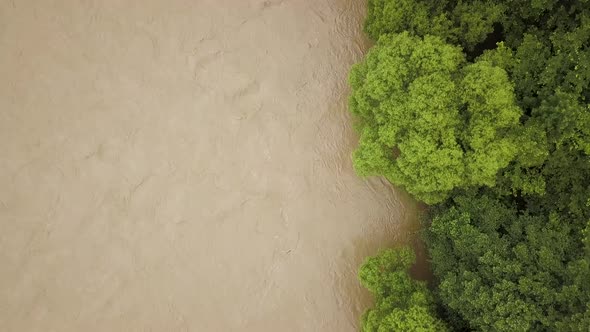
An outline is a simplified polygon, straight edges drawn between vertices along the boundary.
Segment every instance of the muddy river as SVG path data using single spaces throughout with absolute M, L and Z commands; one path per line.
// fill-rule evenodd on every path
M 349 66 L 360 59 L 368 44 L 360 29 L 365 12 L 362 0 L 187 0 L 69 1 L 0 0 L 0 331 L 355 331 L 359 314 L 371 303 L 368 295 L 357 283 L 356 270 L 363 257 L 393 243 L 413 243 L 418 226 L 415 205 L 405 194 L 379 179 L 359 180 L 352 170 L 350 156 L 357 140 L 345 107 L 348 90 L 346 79 Z

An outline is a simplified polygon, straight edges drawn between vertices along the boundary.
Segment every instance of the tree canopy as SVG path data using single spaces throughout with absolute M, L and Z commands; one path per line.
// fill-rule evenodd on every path
M 428 241 L 435 275 L 439 278 L 438 294 L 446 305 L 467 320 L 473 329 L 486 331 L 580 331 L 590 323 L 590 245 L 587 235 L 576 231 L 581 225 L 590 230 L 590 223 L 578 225 L 554 212 L 547 215 L 535 215 L 528 213 L 519 213 L 517 207 L 490 195 L 457 196 L 450 206 L 437 213 L 428 231 L 429 235 Z
M 407 248 L 385 250 L 374 256 L 366 259 L 359 272 L 359 278 L 363 286 L 367 288 L 375 297 L 376 303 L 374 307 L 366 311 L 362 318 L 361 329 L 364 332 L 405 331 L 425 332 L 429 331 L 436 332 L 445 332 L 447 328 L 441 319 L 436 317 L 434 310 L 433 298 L 425 283 L 414 280 L 410 277 L 408 271 L 415 261 L 414 253 Z
M 488 35 L 494 31 L 494 24 L 500 21 L 506 10 L 506 4 L 495 1 L 471 1 L 467 2 L 443 0 L 439 1 L 401 0 L 369 0 L 365 30 L 372 39 L 378 40 L 381 35 L 407 31 L 413 35 L 422 36 L 430 35 L 437 36 L 447 42 L 461 45 L 471 51 L 479 43 L 485 40 Z M 449 6 L 453 10 L 448 10 Z
M 350 75 L 352 90 L 350 108 L 360 121 L 361 135 L 359 146 L 354 156 L 355 169 L 362 175 L 383 175 L 395 184 L 402 185 L 419 199 L 427 203 L 437 203 L 443 201 L 453 189 L 482 185 L 495 186 L 497 172 L 516 159 L 519 149 L 526 147 L 528 151 L 534 147 L 521 140 L 522 127 L 519 122 L 522 112 L 516 103 L 512 85 L 505 70 L 485 60 L 467 64 L 460 48 L 447 44 L 437 37 L 429 36 L 422 38 L 402 33 L 393 35 L 383 35 L 362 62 L 354 66 Z
M 430 206 L 425 239 L 435 278 L 424 309 L 430 319 L 452 330 L 513 331 L 590 331 L 590 0 L 477 0 L 471 1 L 369 0 L 365 30 L 376 43 L 363 60 L 353 67 L 350 76 L 350 109 L 357 121 L 360 139 L 352 160 L 359 175 L 382 175 Z M 404 331 L 398 324 L 406 321 L 397 304 L 393 305 L 376 295 L 378 305 L 365 316 L 362 326 L 376 327 L 372 331 Z M 388 298 L 407 298 L 416 288 L 400 288 L 398 279 L 380 278 L 378 289 L 387 289 Z M 392 253 L 387 261 L 400 261 Z M 387 271 L 403 269 L 397 265 Z

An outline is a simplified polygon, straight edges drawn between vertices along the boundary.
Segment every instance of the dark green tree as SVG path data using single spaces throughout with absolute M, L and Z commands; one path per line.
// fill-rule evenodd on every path
M 439 1 L 435 2 L 411 0 L 369 0 L 367 6 L 367 17 L 365 21 L 365 30 L 370 37 L 376 41 L 382 34 L 400 33 L 405 31 L 417 36 L 434 35 L 444 39 L 451 36 L 455 36 L 456 32 L 451 21 L 444 12 L 444 8 L 447 1 Z
M 500 22 L 503 17 L 507 7 L 503 2 L 479 0 L 473 1 L 460 1 L 444 0 L 438 1 L 416 0 L 368 0 L 367 18 L 365 22 L 365 30 L 372 39 L 376 41 L 384 34 L 407 32 L 414 36 L 424 37 L 428 35 L 436 36 L 449 43 L 457 43 L 469 50 L 473 50 L 477 45 L 485 40 L 494 30 L 494 24 Z
M 544 215 L 523 214 L 508 200 L 484 194 L 459 196 L 436 213 L 427 235 L 434 273 L 439 280 L 438 293 L 443 303 L 470 323 L 473 329 L 487 331 L 582 331 L 588 328 L 590 293 L 590 244 L 587 233 L 590 228 L 590 223 L 579 220 L 570 220 L 555 212 Z

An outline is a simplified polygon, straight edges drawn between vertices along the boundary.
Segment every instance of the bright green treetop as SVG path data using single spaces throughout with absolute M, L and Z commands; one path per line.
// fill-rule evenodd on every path
M 382 175 L 394 183 L 403 186 L 420 200 L 430 204 L 443 201 L 454 188 L 483 185 L 494 186 L 497 172 L 514 160 L 519 150 L 520 124 L 521 111 L 516 105 L 512 86 L 504 70 L 486 61 L 467 64 L 460 48 L 446 44 L 439 38 L 431 36 L 420 38 L 403 33 L 396 35 L 383 35 L 362 62 L 354 66 L 350 75 L 352 94 L 350 98 L 350 111 L 360 119 L 361 140 L 354 154 L 354 166 L 360 175 Z
M 408 273 L 409 268 L 414 264 L 415 258 L 414 254 L 410 249 L 405 248 L 395 250 L 391 249 L 385 250 L 373 257 L 368 257 L 360 269 L 359 276 L 361 283 L 375 296 L 376 304 L 363 315 L 361 323 L 361 332 L 385 332 L 396 331 L 419 332 L 445 332 L 447 328 L 442 321 L 435 316 L 432 296 L 423 282 L 413 280 Z

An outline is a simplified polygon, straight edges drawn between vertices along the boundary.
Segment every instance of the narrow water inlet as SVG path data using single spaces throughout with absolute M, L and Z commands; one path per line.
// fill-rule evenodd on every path
M 356 271 L 363 258 L 384 246 L 415 242 L 418 226 L 417 207 L 408 196 L 379 179 L 362 180 L 354 174 L 349 157 L 357 141 L 346 108 L 348 69 L 366 52 L 367 43 L 361 29 L 365 12 L 364 1 L 343 0 L 267 1 L 199 0 L 94 2 L 93 1 L 6 1 L 0 5 L 0 203 L 0 331 L 277 331 L 355 331 L 360 312 L 371 302 L 356 280 Z

